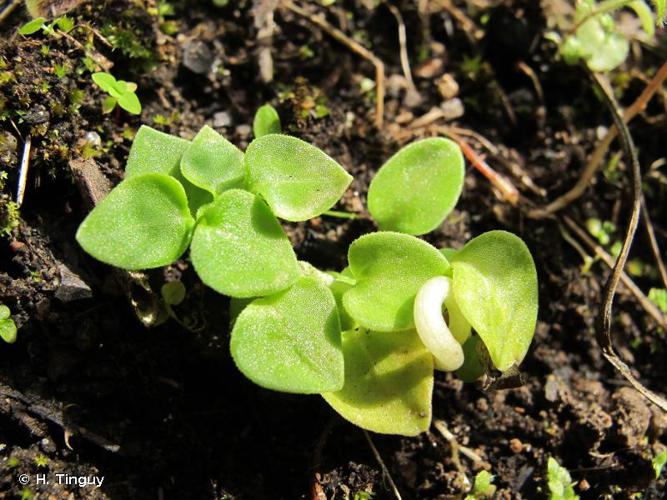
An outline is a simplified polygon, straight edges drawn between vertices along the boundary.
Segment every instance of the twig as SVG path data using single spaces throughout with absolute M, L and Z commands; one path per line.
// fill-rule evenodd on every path
M 436 420 L 432 423 L 436 429 L 449 443 L 452 449 L 452 458 L 454 462 L 460 470 L 462 469 L 458 455 L 459 452 L 467 457 L 475 463 L 480 464 L 485 464 L 485 461 L 475 452 L 471 449 L 465 446 L 459 444 L 456 438 L 449 430 L 443 420 Z
M 530 79 L 532 83 L 541 106 L 544 106 L 544 96 L 543 89 L 539 80 L 535 72 L 529 65 L 522 61 L 519 61 L 517 64 L 518 69 L 526 75 Z
M 497 172 L 484 161 L 468 144 L 462 137 L 455 133 L 450 129 L 445 128 L 441 131 L 458 142 L 464 155 L 473 166 L 493 184 L 500 192 L 502 198 L 515 207 L 519 201 L 519 193 L 515 186 L 508 179 Z
M 667 320 L 660 310 L 646 296 L 641 290 L 624 271 L 621 275 L 621 281 L 649 315 L 656 321 L 656 323 L 664 329 L 667 329 Z M 583 228 L 567 215 L 563 215 L 562 220 L 590 250 L 610 268 L 614 266 L 615 259 L 599 245 L 593 241 Z
M 312 14 L 288 0 L 285 0 L 284 5 L 290 10 L 296 14 L 306 19 L 320 28 L 333 38 L 347 47 L 353 52 L 372 63 L 375 68 L 376 94 L 376 100 L 375 123 L 379 130 L 383 128 L 384 113 L 385 75 L 384 63 L 374 54 L 369 50 L 348 36 L 343 32 L 330 24 L 322 17 Z
M 382 459 L 369 434 L 366 430 L 362 430 L 374 455 L 382 470 L 384 476 L 387 480 L 394 495 L 397 500 L 402 500 L 401 495 L 397 488 L 395 483 L 392 478 L 387 467 Z
M 610 111 L 619 133 L 624 152 L 630 164 L 633 196 L 632 210 L 625 237 L 619 254 L 603 293 L 603 303 L 598 317 L 597 340 L 605 357 L 642 395 L 665 411 L 667 411 L 667 400 L 648 389 L 632 374 L 631 370 L 617 355 L 614 350 L 611 335 L 612 312 L 614 295 L 622 274 L 639 221 L 642 195 L 641 180 L 641 172 L 636 150 L 628 128 L 625 123 L 608 82 L 598 74 L 590 72 L 592 78 L 602 92 L 603 99 Z
M 407 47 L 407 39 L 406 28 L 401 14 L 398 8 L 391 4 L 387 3 L 386 5 L 396 19 L 398 26 L 398 34 L 400 50 L 400 57 L 403 74 L 412 90 L 417 91 L 412 76 Z
M 6 20 L 9 16 L 22 2 L 22 0 L 13 0 L 5 9 L 0 12 L 0 24 Z
M 26 187 L 31 149 L 31 136 L 29 134 L 24 143 L 23 151 L 20 166 L 16 198 L 16 204 L 19 208 L 22 204 Z
M 646 203 L 645 197 L 642 194 L 641 204 L 642 202 L 642 210 L 644 214 L 644 224 L 653 254 L 663 283 L 663 287 L 667 289 L 667 271 L 661 253 L 658 242 L 656 238 L 654 229 Z
M 588 162 L 575 186 L 569 191 L 543 207 L 535 208 L 527 212 L 528 217 L 538 219 L 547 217 L 564 208 L 583 195 L 600 166 L 618 132 L 617 126 L 613 125 L 602 140 L 598 144 L 591 155 Z M 654 94 L 661 88 L 662 84 L 667 77 L 667 61 L 659 69 L 640 95 L 624 112 L 623 119 L 627 125 L 635 116 L 645 109 Z

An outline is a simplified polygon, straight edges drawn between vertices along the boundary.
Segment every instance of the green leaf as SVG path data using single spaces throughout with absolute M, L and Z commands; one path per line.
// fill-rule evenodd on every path
M 335 279 L 329 286 L 335 298 L 340 318 L 342 331 L 350 330 L 356 327 L 357 323 L 343 306 L 343 295 L 354 285 L 343 279 Z
M 4 305 L 0 305 L 0 321 L 8 319 L 11 315 L 11 311 L 8 306 Z
M 18 33 L 22 35 L 29 35 L 33 34 L 38 31 L 43 27 L 46 20 L 42 17 L 40 17 L 27 22 L 19 28 Z
M 146 125 L 142 125 L 137 132 L 130 151 L 125 171 L 127 177 L 143 173 L 156 172 L 174 176 L 179 172 L 181 159 L 189 144 L 187 140 L 158 131 Z
M 338 163 L 316 147 L 296 138 L 278 134 L 271 134 L 255 139 L 248 147 L 245 156 L 245 163 L 248 169 L 250 190 L 262 196 L 277 216 L 290 221 L 303 221 L 319 215 L 333 206 L 340 198 L 350 183 L 352 178 Z
M 441 253 L 429 244 L 413 236 L 390 232 L 381 232 L 362 236 L 349 247 L 348 257 L 350 268 L 357 281 L 356 285 L 343 295 L 343 304 L 348 313 L 364 327 L 376 331 L 386 332 L 414 328 L 413 307 L 416 294 L 420 287 L 430 278 L 448 274 L 450 270 L 449 263 Z
M 163 299 L 167 304 L 172 305 L 179 305 L 185 299 L 186 291 L 185 285 L 180 281 L 171 281 L 164 284 L 161 288 L 161 294 Z
M 462 190 L 464 178 L 464 160 L 459 146 L 453 141 L 443 138 L 429 138 L 411 144 L 403 148 L 389 159 L 380 169 L 372 180 L 368 193 L 368 210 L 382 229 L 418 235 L 427 233 L 437 228 L 456 205 Z
M 16 342 L 17 336 L 17 330 L 15 322 L 11 318 L 0 320 L 0 338 L 2 338 L 4 342 L 11 344 Z
M 482 339 L 496 368 L 503 371 L 522 361 L 527 352 L 534 333 L 538 307 L 537 275 L 532 257 L 524 242 L 519 237 L 504 231 L 490 231 L 471 240 L 455 254 L 452 260 L 454 297 L 462 313 Z
M 269 295 L 285 289 L 294 283 L 302 273 L 288 238 L 277 220 L 263 200 L 247 191 L 234 189 L 222 193 L 203 213 L 195 230 L 191 247 L 191 257 L 195 270 L 205 284 L 222 294 L 242 298 Z
M 210 192 L 215 195 L 227 189 L 242 186 L 245 178 L 246 172 L 243 160 L 243 153 L 236 147 L 210 127 L 204 126 L 195 137 L 190 145 L 186 150 L 181 161 L 181 173 L 193 184 Z
M 652 0 L 656 11 L 656 25 L 662 25 L 665 17 L 666 12 L 666 8 L 667 2 L 664 0 Z
M 257 138 L 270 134 L 280 134 L 282 130 L 279 116 L 274 107 L 269 104 L 265 104 L 258 109 L 254 117 L 253 126 L 254 137 Z
M 255 300 L 240 313 L 233 328 L 230 346 L 233 359 L 241 372 L 252 381 L 265 388 L 286 392 L 311 394 L 343 388 L 344 376 L 344 364 L 340 335 L 340 326 L 334 299 L 329 288 L 314 277 L 302 277 L 289 289 L 274 295 Z
M 433 356 L 421 343 L 415 331 L 383 333 L 360 330 L 344 332 L 342 336 L 343 350 L 345 361 L 345 384 L 340 391 L 321 394 L 326 401 L 347 420 L 365 429 L 380 433 L 413 436 L 425 431 L 431 426 L 431 403 L 433 387 Z
M 141 114 L 142 108 L 141 104 L 138 98 L 134 92 L 126 92 L 121 95 L 118 99 L 118 103 L 120 107 L 132 114 L 138 115 Z
M 212 194 L 190 183 L 182 174 L 180 170 L 180 165 L 183 154 L 190 144 L 187 140 L 158 131 L 146 125 L 142 125 L 136 135 L 130 151 L 125 171 L 126 177 L 152 172 L 157 172 L 170 175 L 179 181 L 185 190 L 192 215 L 196 214 L 199 208 L 213 201 Z
M 74 28 L 75 24 L 74 20 L 67 16 L 61 16 L 54 21 L 57 27 L 62 31 L 66 33 L 70 32 Z
M 116 98 L 111 96 L 108 96 L 103 100 L 102 105 L 102 110 L 103 114 L 107 114 L 112 112 L 118 102 Z
M 650 288 L 649 292 L 648 297 L 660 310 L 663 314 L 667 314 L 667 289 L 654 288 Z
M 549 500 L 574 500 L 580 497 L 574 492 L 573 483 L 569 472 L 566 468 L 561 466 L 553 457 L 549 457 L 547 467 L 548 486 L 550 491 Z
M 486 373 L 486 369 L 483 361 L 485 355 L 488 359 L 488 352 L 485 347 L 479 336 L 475 335 L 469 337 L 463 345 L 464 359 L 464 364 L 454 373 L 464 382 L 471 383 L 476 381 Z
M 116 98 L 120 96 L 120 92 L 117 91 L 115 87 L 116 83 L 116 80 L 114 76 L 108 73 L 104 72 L 97 72 L 92 74 L 92 79 L 94 83 L 104 91 Z
M 652 461 L 652 465 L 655 473 L 655 477 L 657 480 L 660 476 L 664 467 L 667 462 L 667 450 L 664 450 L 659 453 L 655 455 Z
M 643 29 L 649 37 L 653 37 L 655 33 L 655 20 L 652 12 L 650 8 L 645 2 L 644 0 L 636 0 L 629 3 L 628 6 L 630 8 L 634 11 L 641 22 Z
M 171 263 L 180 257 L 190 242 L 194 221 L 189 212 L 185 193 L 182 186 L 175 179 L 163 174 L 145 174 L 134 176 L 125 180 L 113 189 L 106 198 L 93 209 L 79 227 L 75 238 L 84 250 L 100 261 L 122 268 L 132 270 L 155 268 Z

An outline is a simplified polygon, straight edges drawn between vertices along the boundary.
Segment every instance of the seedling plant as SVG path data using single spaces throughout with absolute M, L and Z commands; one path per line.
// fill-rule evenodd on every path
M 111 74 L 104 72 L 97 72 L 92 75 L 92 79 L 95 84 L 108 94 L 103 103 L 103 113 L 109 113 L 113 111 L 117 105 L 128 112 L 136 115 L 140 114 L 142 109 L 141 104 L 135 92 L 137 88 L 137 83 L 118 80 Z
M 532 258 L 521 238 L 504 231 L 492 231 L 476 237 L 459 249 L 438 249 L 418 237 L 438 227 L 455 206 L 463 188 L 464 162 L 459 146 L 447 138 L 431 138 L 412 143 L 391 157 L 379 170 L 368 190 L 368 206 L 381 231 L 359 237 L 348 249 L 348 266 L 339 272 L 321 270 L 298 260 L 279 219 L 298 223 L 318 216 L 333 208 L 353 179 L 336 161 L 311 144 L 281 133 L 275 110 L 261 107 L 254 121 L 255 138 L 244 153 L 208 126 L 203 128 L 190 142 L 143 126 L 139 129 L 129 154 L 125 178 L 84 220 L 75 236 L 83 249 L 100 261 L 129 270 L 156 268 L 175 262 L 189 247 L 192 265 L 204 284 L 231 298 L 231 354 L 241 373 L 264 388 L 293 393 L 320 394 L 344 418 L 363 428 L 382 433 L 416 435 L 430 427 L 434 370 L 455 371 L 464 381 L 476 381 L 492 368 L 503 371 L 521 363 L 532 339 L 537 313 L 537 276 Z

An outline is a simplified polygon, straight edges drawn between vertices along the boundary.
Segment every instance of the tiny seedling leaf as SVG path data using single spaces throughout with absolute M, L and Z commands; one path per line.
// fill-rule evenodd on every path
M 471 383 L 476 381 L 487 372 L 482 360 L 485 355 L 488 359 L 488 352 L 485 347 L 479 336 L 475 335 L 469 337 L 463 345 L 464 359 L 464 364 L 454 373 L 464 382 Z
M 135 270 L 159 267 L 171 263 L 180 257 L 190 242 L 194 221 L 190 214 L 185 193 L 180 183 L 165 174 L 153 174 L 135 175 L 123 181 L 111 191 L 107 197 L 93 209 L 80 226 L 76 235 L 76 239 L 83 249 L 98 260 L 124 269 Z
M 0 321 L 8 319 L 11 315 L 11 311 L 8 306 L 4 305 L 0 305 Z
M 345 384 L 340 391 L 321 394 L 325 400 L 343 417 L 356 425 L 373 432 L 413 436 L 425 431 L 431 426 L 431 403 L 433 387 L 433 357 L 420 341 L 415 331 L 382 333 L 363 330 L 349 331 L 342 334 L 343 351 L 345 360 Z
M 464 160 L 459 146 L 453 141 L 443 138 L 429 138 L 408 145 L 391 157 L 380 169 L 372 180 L 368 193 L 368 210 L 382 229 L 417 235 L 424 234 L 437 228 L 454 207 L 461 193 L 464 179 Z
M 549 500 L 574 500 L 579 499 L 579 496 L 574 492 L 572 479 L 568 470 L 560 465 L 553 457 L 549 457 L 547 467 L 547 472 L 548 486 L 550 493 Z
M 117 82 L 114 76 L 108 73 L 104 72 L 97 72 L 92 75 L 92 79 L 94 83 L 98 86 L 104 91 L 108 93 L 113 97 L 118 97 L 122 94 L 116 88 L 116 84 Z
M 191 183 L 216 195 L 227 189 L 235 187 L 242 187 L 245 177 L 245 167 L 243 161 L 243 153 L 236 147 L 210 127 L 204 126 L 195 137 L 190 145 L 185 151 L 181 161 L 181 172 Z
M 167 304 L 172 305 L 178 305 L 183 302 L 186 294 L 186 289 L 184 284 L 180 281 L 172 281 L 164 284 L 161 288 L 161 294 L 163 299 Z
M 191 247 L 191 257 L 195 270 L 205 284 L 222 294 L 240 298 L 254 297 L 273 294 L 287 288 L 297 280 L 301 273 L 296 257 L 289 241 L 278 221 L 262 199 L 246 191 L 234 189 L 224 192 L 204 211 L 195 230 Z
M 102 110 L 103 114 L 107 114 L 112 112 L 115 108 L 118 102 L 116 98 L 111 96 L 108 96 L 103 100 L 102 105 Z
M 664 467 L 667 462 L 667 450 L 663 450 L 655 455 L 652 461 L 652 465 L 655 474 L 655 478 L 658 479 L 660 476 Z
M 16 342 L 17 336 L 17 328 L 15 323 L 12 318 L 8 318 L 0 321 L 0 338 L 5 342 L 11 344 Z
M 271 134 L 255 139 L 248 147 L 245 156 L 245 163 L 248 169 L 250 190 L 262 196 L 277 216 L 289 221 L 303 221 L 322 214 L 336 203 L 350 183 L 352 178 L 338 163 L 316 147 L 294 137 L 278 134 Z
M 372 330 L 384 332 L 409 329 L 414 326 L 413 315 L 413 305 L 417 291 L 429 278 L 449 274 L 450 268 L 447 259 L 437 250 L 427 243 L 413 236 L 391 232 L 381 232 L 362 236 L 350 246 L 348 256 L 351 271 L 357 281 L 356 285 L 343 295 L 343 304 L 348 313 L 364 327 Z
M 255 115 L 253 123 L 253 130 L 255 138 L 258 138 L 270 134 L 280 134 L 282 130 L 279 116 L 274 107 L 269 104 L 265 104 L 258 109 Z
M 142 108 L 141 104 L 138 98 L 134 92 L 128 91 L 118 96 L 118 105 L 123 109 L 127 111 L 132 114 L 138 115 L 141 114 Z
M 311 394 L 342 389 L 344 380 L 344 361 L 341 347 L 340 326 L 334 298 L 329 288 L 314 277 L 306 276 L 301 278 L 289 289 L 274 295 L 256 299 L 241 312 L 235 322 L 231 337 L 231 354 L 240 371 L 255 383 L 265 388 L 287 392 Z
M 528 349 L 534 333 L 538 306 L 537 275 L 532 257 L 524 242 L 517 236 L 505 231 L 490 231 L 471 240 L 452 257 L 454 297 L 462 313 L 482 339 L 496 368 L 503 371 L 522 361 Z
M 40 17 L 27 22 L 19 28 L 18 33 L 22 35 L 30 35 L 35 33 L 43 27 L 46 20 L 42 17 Z

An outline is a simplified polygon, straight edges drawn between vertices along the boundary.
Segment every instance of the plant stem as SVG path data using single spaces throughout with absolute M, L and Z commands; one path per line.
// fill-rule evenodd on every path
M 331 210 L 323 213 L 322 215 L 332 217 L 346 219 L 354 220 L 358 218 L 358 214 L 348 212 Z

